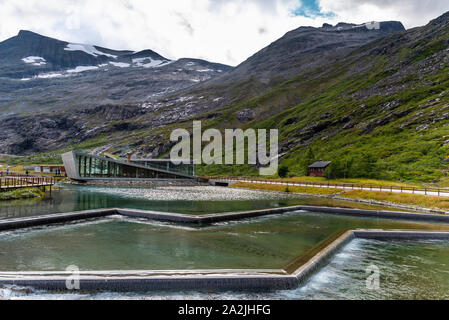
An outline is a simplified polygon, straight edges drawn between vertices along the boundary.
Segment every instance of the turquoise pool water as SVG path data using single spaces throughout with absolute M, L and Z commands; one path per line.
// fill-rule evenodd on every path
M 223 223 L 204 228 L 191 228 L 118 217 L 60 226 L 52 226 L 0 233 L 0 271 L 63 271 L 70 265 L 76 265 L 82 270 L 162 270 L 185 269 L 275 269 L 282 268 L 299 256 L 311 250 L 318 244 L 339 231 L 358 228 L 399 229 L 419 229 L 426 230 L 439 228 L 449 230 L 449 227 L 420 223 L 339 216 L 302 212 L 236 222 Z
M 187 187 L 132 188 L 116 188 L 66 185 L 62 185 L 59 190 L 53 190 L 52 194 L 47 193 L 45 199 L 36 199 L 0 202 L 0 219 L 5 219 L 94 209 L 105 208 L 127 208 L 191 214 L 201 214 L 262 209 L 277 207 L 297 205 L 314 205 L 382 209 L 386 207 L 373 206 L 344 201 L 339 201 L 325 198 L 311 197 L 306 197 L 298 195 L 249 190 L 215 187 L 209 186 Z

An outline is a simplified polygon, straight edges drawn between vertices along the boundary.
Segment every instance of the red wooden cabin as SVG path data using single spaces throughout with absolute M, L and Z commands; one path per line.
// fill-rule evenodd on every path
M 323 177 L 324 173 L 326 169 L 331 163 L 330 161 L 317 161 L 309 167 L 309 176 L 314 176 Z

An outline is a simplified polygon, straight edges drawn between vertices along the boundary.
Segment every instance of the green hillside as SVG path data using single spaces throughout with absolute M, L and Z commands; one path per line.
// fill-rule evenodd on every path
M 241 103 L 225 111 L 222 117 L 216 119 L 210 126 L 236 124 L 235 111 L 251 108 L 257 116 L 254 120 L 243 127 L 279 128 L 283 153 L 287 152 L 281 164 L 288 166 L 291 175 L 303 175 L 307 163 L 314 159 L 333 160 L 334 164 L 327 174 L 331 177 L 368 177 L 393 180 L 424 181 L 436 181 L 446 176 L 449 164 L 444 161 L 449 154 L 449 36 L 448 13 L 426 26 L 377 40 L 357 50 L 338 63 L 324 66 L 290 80 L 261 96 Z M 203 168 L 205 173 L 219 173 L 219 167 Z

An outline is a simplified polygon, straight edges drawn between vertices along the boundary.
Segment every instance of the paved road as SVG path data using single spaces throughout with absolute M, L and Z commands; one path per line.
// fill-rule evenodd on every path
M 407 189 L 402 189 L 402 191 L 400 187 L 393 188 L 384 186 L 371 186 L 367 187 L 354 185 L 354 187 L 350 185 L 344 186 L 338 185 L 336 186 L 331 184 L 327 185 L 309 183 L 293 182 L 272 182 L 253 180 L 240 179 L 236 180 L 232 179 L 217 179 L 217 181 L 236 182 L 262 184 L 283 185 L 309 187 L 325 188 L 349 190 L 377 191 L 398 193 L 402 193 L 424 195 L 434 196 L 449 197 L 449 190 L 440 190 L 440 191 L 433 189 L 429 190 L 419 189 L 415 190 Z

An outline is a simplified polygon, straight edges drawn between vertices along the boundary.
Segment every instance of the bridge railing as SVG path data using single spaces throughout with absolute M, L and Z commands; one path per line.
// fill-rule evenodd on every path
M 53 177 L 38 176 L 34 175 L 29 175 L 13 172 L 0 172 L 0 189 L 31 187 L 47 186 L 54 185 L 56 181 Z

